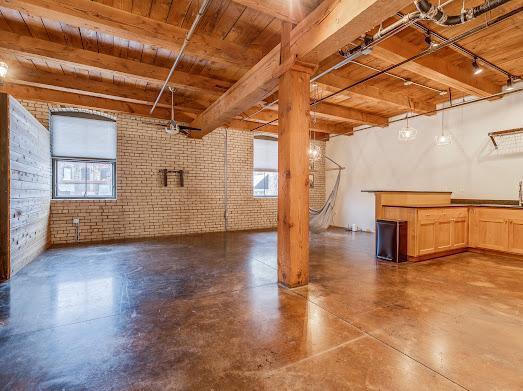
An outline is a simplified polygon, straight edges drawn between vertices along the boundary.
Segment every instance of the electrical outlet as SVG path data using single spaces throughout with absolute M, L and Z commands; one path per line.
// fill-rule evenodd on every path
M 80 223 L 80 219 L 78 218 L 73 218 L 73 225 L 79 225 Z

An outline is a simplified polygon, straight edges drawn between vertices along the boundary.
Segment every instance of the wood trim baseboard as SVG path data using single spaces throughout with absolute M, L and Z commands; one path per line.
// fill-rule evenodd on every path
M 408 256 L 408 261 L 412 262 L 416 262 L 428 260 L 436 258 L 443 257 L 460 253 L 468 251 L 468 248 L 464 247 L 463 248 L 447 250 L 437 252 L 420 256 L 415 257 L 413 256 Z
M 408 256 L 408 262 L 418 262 L 438 258 L 453 255 L 460 253 L 467 252 L 471 252 L 481 254 L 495 255 L 502 256 L 510 257 L 523 260 L 523 254 L 519 254 L 508 252 L 480 248 L 468 247 L 464 247 L 464 248 L 442 251 L 435 253 L 425 255 L 416 257 L 412 256 Z

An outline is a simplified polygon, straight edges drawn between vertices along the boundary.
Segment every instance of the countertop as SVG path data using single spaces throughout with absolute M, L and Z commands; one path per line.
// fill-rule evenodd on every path
M 417 205 L 386 205 L 386 204 L 382 207 L 391 207 L 414 208 L 445 208 L 468 207 L 487 207 L 492 208 L 519 209 L 523 210 L 523 208 L 517 205 L 497 204 L 447 204 Z
M 444 194 L 450 194 L 453 192 L 447 191 L 423 191 L 403 190 L 361 190 L 361 192 L 374 193 L 384 192 L 391 193 L 429 193 L 435 194 L 433 193 Z

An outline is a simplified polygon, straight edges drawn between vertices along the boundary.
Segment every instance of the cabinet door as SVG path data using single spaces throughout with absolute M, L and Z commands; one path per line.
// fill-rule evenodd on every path
M 418 221 L 417 238 L 417 255 L 423 255 L 432 253 L 436 251 L 436 225 L 437 221 L 434 219 L 423 219 Z
M 523 220 L 518 220 L 512 219 L 508 221 L 509 234 L 508 247 L 508 251 L 519 254 L 523 254 Z
M 468 219 L 465 217 L 453 219 L 452 226 L 452 248 L 463 248 L 468 246 Z
M 479 215 L 477 219 L 478 226 L 477 231 L 478 239 L 477 246 L 481 248 L 490 249 L 500 251 L 507 251 L 508 247 L 508 221 L 504 219 L 490 217 L 482 215 Z
M 443 217 L 436 222 L 435 231 L 435 251 L 443 251 L 451 249 L 452 245 L 452 221 L 446 217 L 442 216 Z

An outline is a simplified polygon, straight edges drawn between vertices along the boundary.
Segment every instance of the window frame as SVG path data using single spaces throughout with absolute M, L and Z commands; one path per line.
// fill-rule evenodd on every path
M 116 163 L 117 159 L 118 141 L 117 133 L 118 132 L 116 119 L 100 113 L 69 110 L 50 111 L 49 120 L 51 137 L 51 141 L 52 177 L 52 193 L 51 191 L 52 200 L 74 200 L 78 201 L 85 200 L 107 200 L 109 201 L 117 199 L 117 170 Z M 91 119 L 102 121 L 114 122 L 115 128 L 115 159 L 85 157 L 63 156 L 53 156 L 53 134 L 53 116 L 58 116 Z M 59 162 L 65 161 L 76 163 L 104 163 L 111 164 L 112 170 L 112 177 L 111 196 L 60 196 L 57 194 L 58 186 L 58 174 L 57 170 Z
M 255 135 L 252 140 L 253 146 L 253 152 L 252 159 L 253 163 L 252 170 L 252 176 L 253 180 L 256 173 L 262 173 L 265 175 L 269 173 L 276 173 L 277 178 L 277 182 L 279 182 L 278 171 L 277 169 L 258 169 L 254 166 L 255 146 L 255 140 L 264 140 L 271 141 L 276 143 L 276 148 L 278 148 L 278 143 L 279 141 L 277 136 L 273 134 L 269 134 L 261 133 L 262 134 Z M 276 188 L 276 195 L 259 195 L 255 194 L 254 182 L 252 188 L 252 194 L 253 198 L 268 199 L 274 198 L 278 198 L 279 188 Z
M 83 158 L 52 156 L 52 199 L 55 200 L 117 200 L 117 180 L 116 159 Z M 58 182 L 57 184 L 58 178 L 57 171 L 58 163 L 65 161 L 76 163 L 106 163 L 111 164 L 112 170 L 112 192 L 111 196 L 86 196 L 82 197 L 76 196 L 60 196 L 57 194 Z
M 255 191 L 254 185 L 253 183 L 252 189 L 253 193 L 252 193 L 254 198 L 264 198 L 262 199 L 271 198 L 278 198 L 278 186 L 276 190 L 276 195 L 258 195 L 254 193 Z M 265 174 L 274 173 L 275 173 L 277 178 L 277 182 L 278 180 L 279 182 L 278 171 L 274 170 L 255 170 L 253 167 L 253 178 L 256 173 L 263 173 L 265 177 L 267 175 Z

